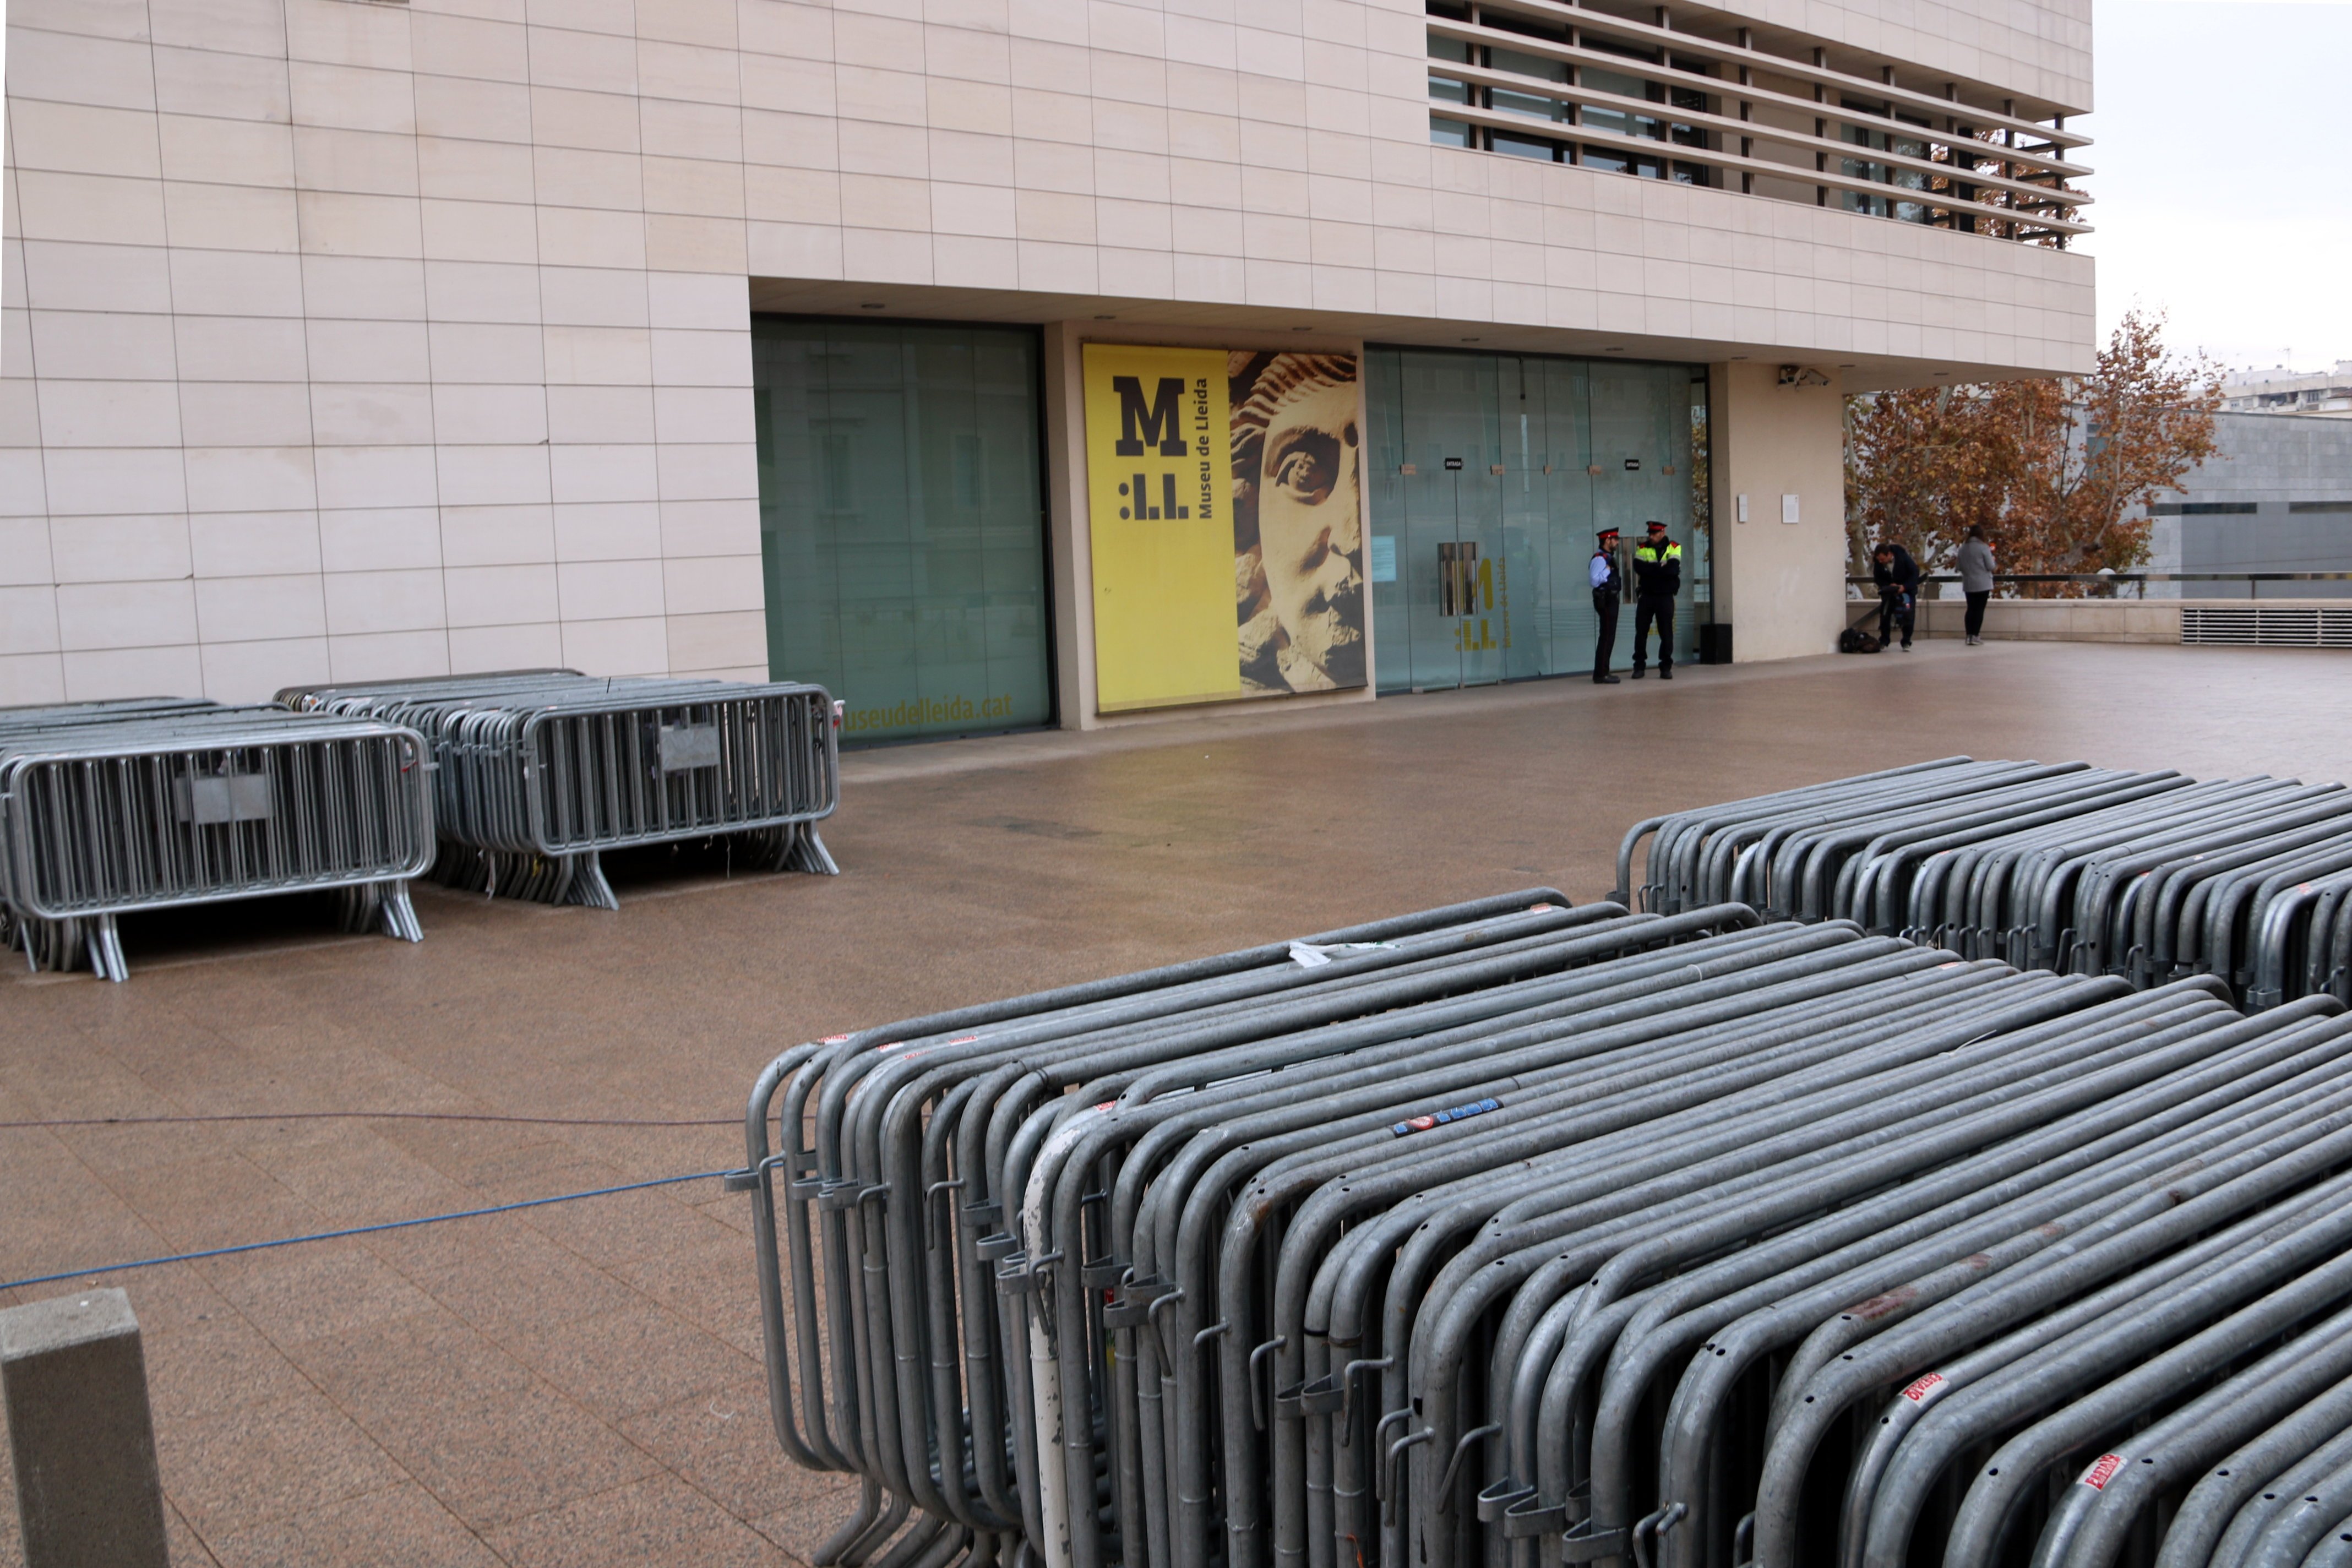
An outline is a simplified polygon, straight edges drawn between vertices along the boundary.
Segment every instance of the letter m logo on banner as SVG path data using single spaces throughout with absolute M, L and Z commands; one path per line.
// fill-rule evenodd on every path
M 1154 396 L 1147 407 L 1139 376 L 1117 375 L 1112 378 L 1113 389 L 1119 402 L 1122 433 L 1114 448 L 1119 457 L 1143 456 L 1148 446 L 1156 444 L 1160 456 L 1177 458 L 1186 457 L 1189 448 L 1181 425 L 1181 406 L 1184 390 L 1184 381 L 1176 377 L 1158 377 Z

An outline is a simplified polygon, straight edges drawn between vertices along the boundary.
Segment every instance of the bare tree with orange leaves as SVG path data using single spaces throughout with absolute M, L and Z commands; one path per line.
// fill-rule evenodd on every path
M 1917 388 L 1847 398 L 1845 458 L 1850 569 L 1854 575 L 1868 572 L 1872 546 L 1881 539 L 1901 542 L 1925 572 L 1946 568 L 1969 525 L 1998 526 L 2007 503 L 2013 468 L 2007 434 L 2007 387 L 1997 384 Z
M 2125 514 L 2168 489 L 2216 451 L 2211 413 L 2220 405 L 2219 369 L 2201 355 L 2185 362 L 2170 357 L 2162 343 L 2162 316 L 2136 310 L 2123 317 L 2089 376 L 1897 391 L 1849 399 L 1846 458 L 1849 546 L 1858 572 L 1877 538 L 1900 540 L 1926 571 L 1946 567 L 1969 526 L 1981 525 L 1995 538 L 2002 572 L 2029 574 L 2128 571 L 2147 559 L 2149 523 Z M 2086 591 L 2085 584 L 2062 584 L 2055 591 L 2071 596 Z

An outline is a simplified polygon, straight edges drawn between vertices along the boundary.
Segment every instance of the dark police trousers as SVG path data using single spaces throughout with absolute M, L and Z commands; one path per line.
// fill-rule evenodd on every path
M 1597 643 L 1592 673 L 1596 679 L 1609 674 L 1617 632 L 1620 605 L 1620 596 L 1614 590 L 1596 589 L 1591 593 L 1598 624 Z
M 1635 612 L 1635 643 L 1633 654 L 1633 667 L 1637 672 L 1644 668 L 1648 649 L 1648 631 L 1654 621 L 1659 636 L 1658 665 L 1663 671 L 1672 668 L 1675 601 L 1672 595 L 1637 595 Z

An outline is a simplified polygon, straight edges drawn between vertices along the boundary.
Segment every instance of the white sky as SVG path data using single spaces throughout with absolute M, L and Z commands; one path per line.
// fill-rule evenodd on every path
M 2230 367 L 2325 369 L 2352 355 L 2352 122 L 2347 122 L 2347 62 L 2352 62 L 2352 0 L 2095 0 L 2095 113 L 2074 123 L 2096 141 L 2083 155 L 2097 174 L 2084 185 L 2097 200 L 2087 215 L 2098 232 L 2079 243 L 2098 258 L 2098 310 L 2102 337 L 2134 301 L 2168 310 L 2168 342 L 2179 351 L 2201 348 Z

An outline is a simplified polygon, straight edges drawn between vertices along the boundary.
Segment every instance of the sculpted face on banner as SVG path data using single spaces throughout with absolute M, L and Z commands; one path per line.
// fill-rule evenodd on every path
M 1365 679 L 1359 462 L 1358 395 L 1354 384 L 1309 381 L 1291 390 L 1272 411 L 1264 435 L 1255 489 L 1261 563 L 1272 607 L 1288 644 L 1293 686 L 1359 687 Z M 1295 667 L 1303 659 L 1324 678 L 1317 681 Z

